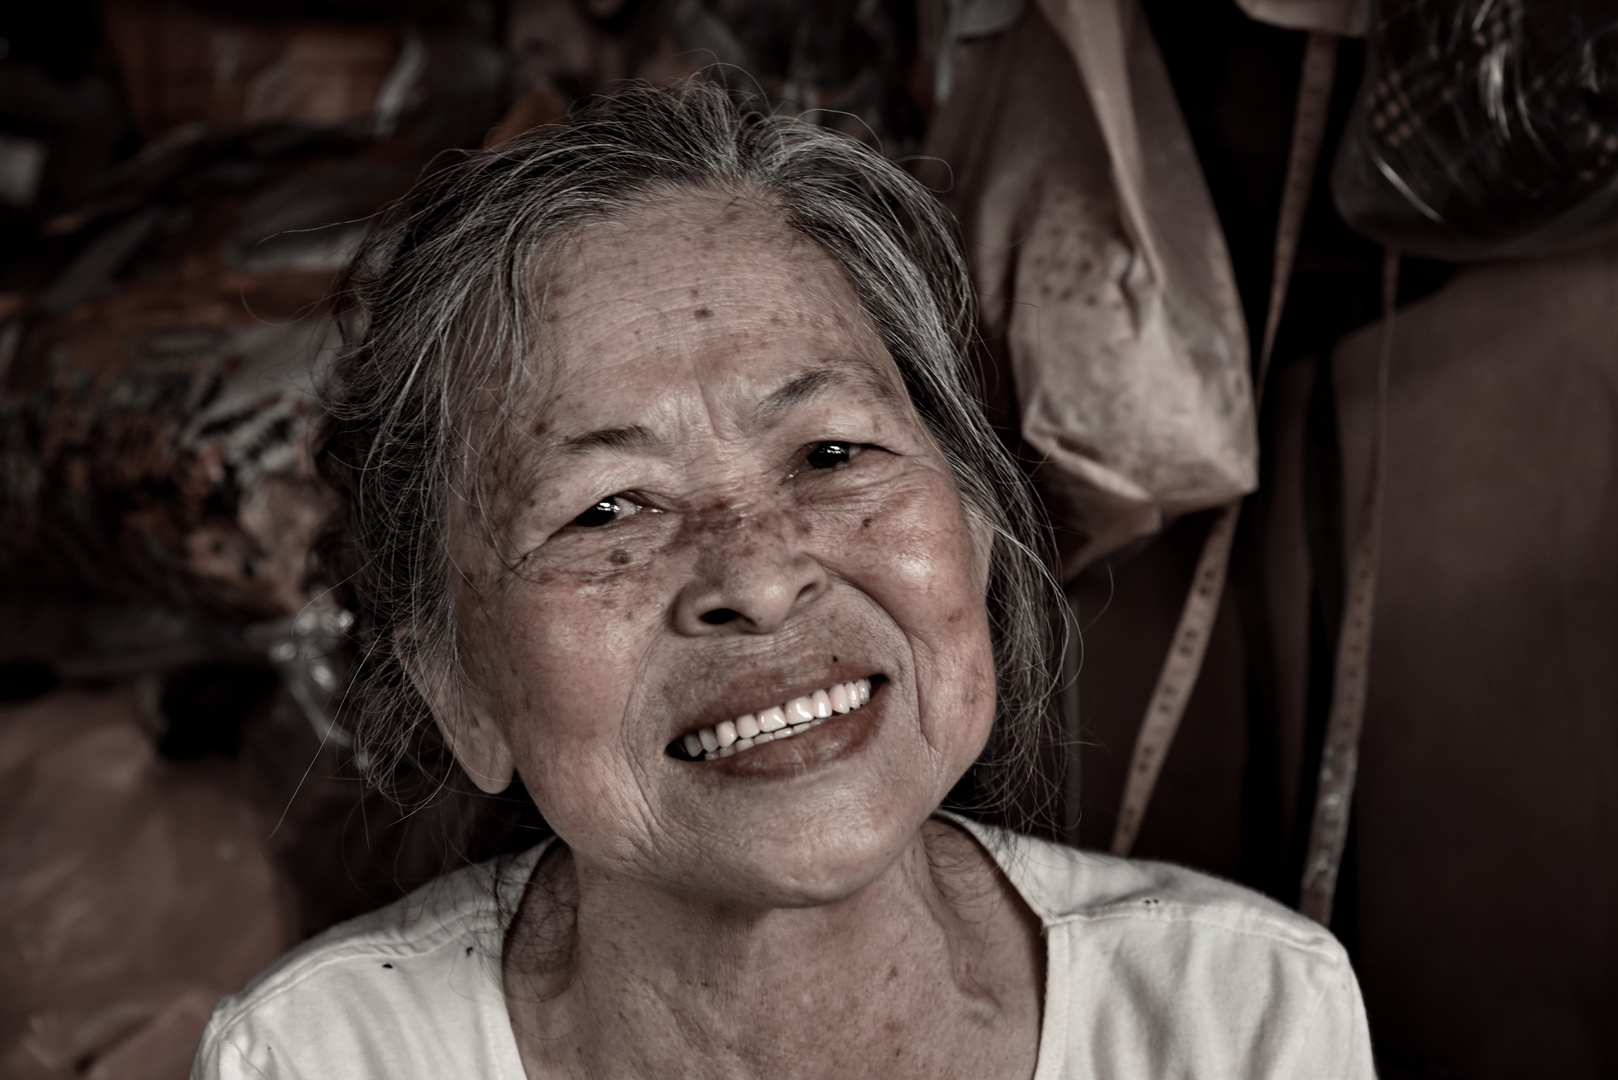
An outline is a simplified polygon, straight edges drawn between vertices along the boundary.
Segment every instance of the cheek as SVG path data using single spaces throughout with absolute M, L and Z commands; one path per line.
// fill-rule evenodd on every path
M 937 704 L 947 697 L 951 711 L 966 706 L 992 720 L 994 689 L 993 661 L 984 594 L 983 561 L 952 485 L 943 477 L 925 476 L 909 483 L 887 487 L 878 497 L 822 522 L 819 549 L 828 554 L 828 564 L 876 601 L 911 642 L 918 664 L 931 669 L 918 672 L 919 689 L 928 689 Z
M 661 618 L 660 587 L 649 563 L 617 570 L 586 574 L 543 573 L 516 580 L 486 638 L 500 659 L 498 707 L 518 758 L 545 751 L 588 752 L 591 746 L 616 745 L 636 675 Z
M 821 525 L 818 546 L 837 563 L 859 574 L 860 586 L 919 616 L 923 624 L 964 630 L 983 609 L 983 588 L 976 550 L 952 486 L 930 475 L 885 488 L 878 495 L 842 509 Z
M 624 820 L 639 820 L 644 801 L 636 748 L 630 728 L 632 692 L 659 619 L 642 575 L 630 573 L 581 583 L 563 574 L 548 582 L 524 582 L 513 592 L 501 621 L 503 664 L 501 722 L 531 798 L 548 823 L 570 844 L 603 857 L 628 855 L 636 829 L 623 827 Z M 601 807 L 616 807 L 615 813 L 603 816 Z

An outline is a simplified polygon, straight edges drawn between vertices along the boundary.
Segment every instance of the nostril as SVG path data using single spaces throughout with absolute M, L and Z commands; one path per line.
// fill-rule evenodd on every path
M 718 608 L 704 613 L 699 617 L 702 622 L 709 625 L 723 625 L 740 618 L 741 614 L 737 610 L 726 608 Z

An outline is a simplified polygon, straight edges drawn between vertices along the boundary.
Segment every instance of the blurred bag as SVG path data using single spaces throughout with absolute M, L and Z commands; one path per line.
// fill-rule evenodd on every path
M 1060 530 L 1064 575 L 1161 527 L 1166 518 L 1230 502 L 1255 487 L 1257 453 L 1247 336 L 1226 246 L 1161 58 L 1139 11 L 1130 0 L 1043 0 L 1023 11 L 1011 30 L 952 50 L 949 96 L 934 121 L 927 151 L 952 167 L 954 184 L 945 196 L 965 225 L 987 344 L 1009 372 L 1024 447 L 1042 462 L 1035 475 Z
M 127 689 L 106 693 L 64 691 L 0 711 L 0 1076 L 21 1080 L 84 1077 L 94 1080 L 183 1080 L 214 1000 L 238 988 L 293 941 L 287 889 L 262 839 L 267 827 L 243 798 L 227 793 L 235 778 L 180 768 L 160 760 L 140 722 L 137 695 Z
M 1364 77 L 1334 168 L 1333 193 L 1339 211 L 1350 226 L 1385 245 L 1415 255 L 1454 260 L 1524 256 L 1598 240 L 1618 230 L 1618 19 L 1610 0 L 1564 0 L 1531 4 L 1526 0 L 1375 0 Z
M 315 473 L 311 442 L 318 419 L 317 385 L 337 336 L 323 305 L 336 272 L 346 263 L 372 212 L 413 183 L 421 162 L 390 144 L 297 129 L 256 129 L 176 140 L 150 148 L 121 166 L 82 207 L 64 216 L 81 233 L 80 250 L 5 328 L 11 355 L 0 358 L 0 575 L 66 582 L 112 596 L 237 619 L 291 616 L 309 603 L 309 551 L 330 510 L 330 494 Z

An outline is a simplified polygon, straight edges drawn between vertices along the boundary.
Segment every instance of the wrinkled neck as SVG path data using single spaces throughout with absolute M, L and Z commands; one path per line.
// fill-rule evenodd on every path
M 885 872 L 853 896 L 813 907 L 771 908 L 620 881 L 582 862 L 560 845 L 540 863 L 506 943 L 506 991 L 524 1053 L 592 1075 L 679 1075 L 701 1062 L 703 1075 L 862 1075 L 878 1046 L 890 1055 L 898 1032 L 919 1032 L 919 1024 L 950 1018 L 993 1027 L 1011 990 L 993 976 L 1009 893 L 997 868 L 976 842 L 945 822 L 929 821 Z

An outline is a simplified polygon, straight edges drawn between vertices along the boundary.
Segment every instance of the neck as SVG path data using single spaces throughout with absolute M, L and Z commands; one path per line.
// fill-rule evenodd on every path
M 559 848 L 542 861 L 508 940 L 505 968 L 508 1001 L 529 1076 L 770 1076 L 774 1080 L 803 1075 L 995 1075 L 1006 1065 L 1004 1055 L 987 1069 L 973 1060 L 1017 1031 L 1037 1034 L 1040 960 L 1037 922 L 975 841 L 946 823 L 929 821 L 885 873 L 853 897 L 810 908 L 773 908 L 718 902 L 613 878 Z M 1025 1070 L 1017 1063 L 1009 1075 L 1032 1072 L 1031 1046 Z

